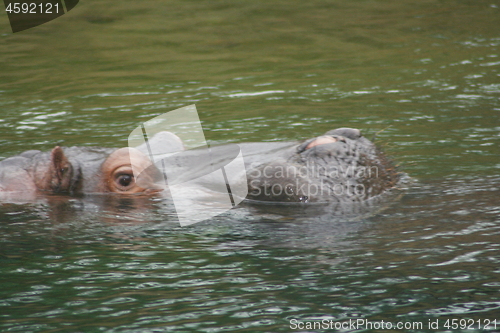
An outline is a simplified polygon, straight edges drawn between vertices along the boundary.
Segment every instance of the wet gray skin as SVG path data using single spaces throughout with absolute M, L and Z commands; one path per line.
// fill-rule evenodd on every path
M 328 132 L 324 135 L 301 142 L 261 143 L 249 143 L 239 144 L 244 158 L 247 175 L 248 194 L 247 199 L 256 201 L 279 202 L 289 203 L 296 202 L 357 202 L 366 200 L 379 195 L 394 188 L 400 179 L 391 162 L 367 139 L 357 129 L 339 128 Z M 50 152 L 28 151 L 0 162 L 0 192 L 39 192 L 76 194 L 112 192 L 129 194 L 134 193 L 154 193 L 157 189 L 153 182 L 162 178 L 147 156 L 147 147 L 141 146 L 136 150 L 88 147 L 56 147 Z M 150 140 L 149 144 L 166 146 L 172 151 L 178 151 L 183 149 L 181 142 L 169 133 L 161 132 Z M 135 182 L 130 164 L 141 165 L 147 180 L 138 186 Z M 224 161 L 224 153 L 220 158 Z
M 248 199 L 260 201 L 285 202 L 340 202 L 353 203 L 367 200 L 396 188 L 401 176 L 387 157 L 369 140 L 362 136 L 359 130 L 348 128 L 339 128 L 328 132 L 322 136 L 308 140 L 302 143 L 285 146 L 277 145 L 275 149 L 270 150 L 263 154 L 259 146 L 249 146 L 241 145 L 247 164 L 248 190 Z

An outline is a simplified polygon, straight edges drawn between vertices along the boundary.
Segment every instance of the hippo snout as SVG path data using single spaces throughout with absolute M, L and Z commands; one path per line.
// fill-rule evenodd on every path
M 255 166 L 249 171 L 249 198 L 261 201 L 296 202 L 304 202 L 303 198 L 307 198 L 307 202 L 327 202 L 331 201 L 348 202 L 357 202 L 369 199 L 393 187 L 399 178 L 399 174 L 395 170 L 391 163 L 377 148 L 371 141 L 362 136 L 358 129 L 348 128 L 339 128 L 327 132 L 323 135 L 307 140 L 296 146 L 295 152 L 271 161 Z

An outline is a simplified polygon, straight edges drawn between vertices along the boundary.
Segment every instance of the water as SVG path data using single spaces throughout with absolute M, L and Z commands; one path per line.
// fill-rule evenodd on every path
M 500 330 L 499 264 L 500 202 L 499 150 L 500 132 L 500 3 L 496 1 L 329 1 L 176 2 L 87 0 L 58 20 L 21 33 L 11 34 L 5 14 L 0 20 L 0 159 L 31 148 L 51 149 L 55 144 L 124 147 L 129 133 L 141 122 L 178 107 L 196 103 L 209 143 L 280 141 L 308 138 L 339 126 L 358 127 L 370 138 L 376 134 L 377 142 L 415 181 L 402 198 L 381 212 L 356 219 L 336 220 L 276 207 L 242 206 L 210 221 L 180 228 L 171 210 L 156 201 L 101 197 L 75 198 L 47 197 L 32 205 L 4 204 L 0 209 L 0 330 L 18 332 L 257 332 L 322 331 L 312 328 L 295 329 L 290 320 L 342 323 L 363 318 L 375 322 L 423 323 L 404 331 L 483 332 L 488 321 L 497 319 L 496 331 Z M 344 331 L 384 332 L 388 329 L 361 326 Z M 454 319 L 463 326 L 445 327 Z

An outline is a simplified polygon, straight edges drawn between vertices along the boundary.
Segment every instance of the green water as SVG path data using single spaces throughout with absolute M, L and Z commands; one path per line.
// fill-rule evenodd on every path
M 313 217 L 276 208 L 242 206 L 212 220 L 181 228 L 170 211 L 158 203 L 105 198 L 47 198 L 34 205 L 3 204 L 0 208 L 0 332 L 312 332 L 320 329 L 291 329 L 290 320 L 343 322 L 363 318 L 374 321 L 423 323 L 423 327 L 406 331 L 483 332 L 487 320 L 497 320 L 496 331 L 500 330 L 500 256 L 498 240 L 500 229 L 500 4 L 499 0 L 339 1 L 102 1 L 86 0 L 58 20 L 12 35 L 5 12 L 0 15 L 0 159 L 30 149 L 49 149 L 56 145 L 126 146 L 129 132 L 145 120 L 182 106 L 196 103 L 208 143 L 296 140 L 315 136 L 335 127 L 356 127 L 378 142 L 415 182 L 402 199 L 378 215 L 347 221 L 332 221 L 327 216 Z M 447 319 L 474 320 L 473 330 L 445 328 Z M 381 332 L 398 331 L 360 327 L 346 331 Z M 428 321 L 439 321 L 439 329 L 428 328 Z

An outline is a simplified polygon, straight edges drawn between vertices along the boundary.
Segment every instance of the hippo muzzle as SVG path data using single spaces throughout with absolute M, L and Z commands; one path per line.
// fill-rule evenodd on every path
M 328 202 L 332 201 L 347 202 L 357 202 L 376 196 L 393 187 L 397 182 L 399 175 L 388 160 L 371 141 L 362 136 L 358 129 L 341 128 L 327 132 L 321 136 L 306 141 L 298 145 L 295 150 L 288 155 L 253 167 L 248 173 L 249 177 L 249 199 L 261 201 L 286 202 Z

